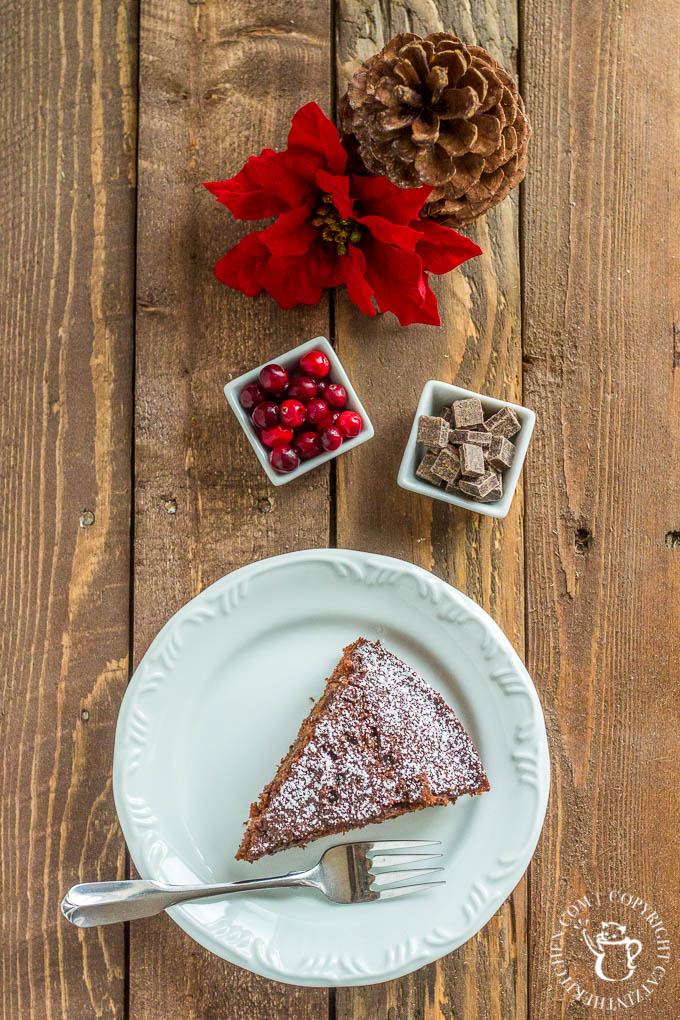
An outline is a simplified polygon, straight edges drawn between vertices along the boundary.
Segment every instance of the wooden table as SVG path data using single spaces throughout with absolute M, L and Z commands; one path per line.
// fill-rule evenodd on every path
M 3 630 L 0 717 L 0 1001 L 4 1020 L 43 1017 L 407 1020 L 591 1016 L 550 977 L 550 938 L 567 903 L 594 887 L 640 888 L 667 921 L 678 950 L 679 823 L 677 782 L 680 630 L 680 79 L 680 6 L 660 0 L 375 0 L 266 0 L 7 0 L 2 9 L 2 355 L 0 441 Z M 207 955 L 165 917 L 80 935 L 59 917 L 59 897 L 76 877 L 122 877 L 129 867 L 111 796 L 111 763 L 116 714 L 132 669 L 167 616 L 212 581 L 245 562 L 287 550 L 330 544 L 402 556 L 449 580 L 487 608 L 525 658 L 542 697 L 551 741 L 552 794 L 543 835 L 527 877 L 481 933 L 453 955 L 398 981 L 362 989 L 313 990 L 271 983 Z M 451 26 L 517 71 L 535 128 L 524 189 L 469 230 L 485 256 L 436 282 L 444 326 L 400 328 L 392 317 L 364 318 L 341 293 L 316 306 L 283 313 L 268 298 L 254 302 L 215 283 L 211 265 L 245 230 L 202 189 L 201 182 L 233 175 L 249 154 L 284 142 L 291 114 L 312 98 L 329 110 L 355 64 L 399 30 L 431 31 Z M 374 417 L 376 439 L 290 486 L 272 489 L 228 410 L 221 391 L 224 380 L 319 332 L 330 335 Z M 442 379 L 528 404 L 539 416 L 520 491 L 508 519 L 496 523 L 398 490 L 394 479 L 419 392 L 427 378 Z M 677 1014 L 680 967 L 670 968 L 658 992 L 630 1016 L 665 1019 Z

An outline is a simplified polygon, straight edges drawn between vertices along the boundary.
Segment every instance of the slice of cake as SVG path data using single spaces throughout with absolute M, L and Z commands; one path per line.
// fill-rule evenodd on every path
M 340 833 L 426 807 L 451 803 L 464 794 L 477 794 L 489 790 L 489 783 L 480 760 L 465 729 L 441 696 L 418 674 L 379 643 L 360 638 L 346 648 L 320 699 L 300 727 L 297 738 L 280 764 L 275 777 L 253 805 L 237 858 L 249 861 L 335 833 Z

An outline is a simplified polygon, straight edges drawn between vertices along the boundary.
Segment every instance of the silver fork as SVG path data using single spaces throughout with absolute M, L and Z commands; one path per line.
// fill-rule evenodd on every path
M 394 898 L 444 884 L 442 880 L 414 884 L 412 880 L 445 869 L 438 867 L 421 869 L 391 870 L 400 866 L 441 857 L 440 853 L 390 853 L 390 851 L 439 846 L 439 841 L 415 840 L 385 840 L 340 844 L 326 850 L 317 864 L 307 871 L 290 873 L 282 876 L 226 883 L 177 886 L 149 880 L 134 880 L 77 884 L 67 893 L 61 904 L 62 913 L 70 922 L 82 928 L 130 920 L 153 915 L 178 903 L 239 893 L 291 887 L 308 887 L 321 891 L 329 900 L 339 903 L 355 903 Z M 408 885 L 395 884 L 409 881 Z

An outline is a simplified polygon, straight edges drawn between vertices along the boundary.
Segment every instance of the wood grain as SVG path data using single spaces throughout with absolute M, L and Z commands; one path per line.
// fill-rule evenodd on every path
M 522 655 L 524 625 L 521 494 L 506 521 L 493 522 L 398 489 L 396 475 L 420 393 L 426 379 L 437 378 L 515 401 L 521 397 L 521 351 L 519 257 L 516 195 L 468 231 L 486 253 L 466 267 L 435 282 L 443 326 L 401 328 L 393 317 L 363 318 L 340 294 L 336 314 L 337 348 L 352 378 L 356 380 L 376 428 L 376 439 L 338 460 L 337 544 L 402 557 L 433 571 L 481 603 L 499 623 Z M 398 1020 L 478 1017 L 499 1020 L 526 1016 L 526 890 L 523 882 L 485 929 L 457 953 L 400 980 L 367 988 L 337 991 L 337 1020 L 366 1020 L 377 1017 Z M 429 32 L 453 28 L 465 41 L 486 45 L 507 67 L 514 67 L 517 40 L 516 7 L 510 1 L 478 5 L 464 1 L 443 3 L 393 2 L 386 4 L 365 0 L 337 4 L 339 88 L 361 60 L 400 31 Z
M 123 1017 L 124 951 L 122 928 L 80 934 L 59 915 L 60 897 L 75 880 L 123 875 L 124 847 L 115 819 L 110 779 L 114 725 L 128 670 L 130 479 L 135 144 L 136 4 L 123 0 L 116 4 L 55 2 L 49 5 L 30 1 L 3 5 L 0 57 L 3 73 L 0 117 L 3 245 L 0 254 L 0 309 L 3 343 L 0 431 L 0 546 L 2 559 L 0 657 L 0 1014 L 7 1020 L 50 1017 Z
M 183 0 L 143 0 L 141 7 L 137 344 L 135 558 L 135 662 L 163 623 L 182 604 L 218 577 L 252 560 L 298 548 L 329 544 L 329 482 L 327 469 L 315 471 L 292 485 L 272 488 L 225 401 L 221 388 L 228 379 L 328 329 L 328 304 L 284 313 L 267 296 L 255 301 L 216 283 L 212 263 L 254 225 L 238 222 L 204 190 L 200 182 L 231 177 L 252 153 L 285 143 L 291 115 L 304 101 L 329 97 L 329 12 L 325 5 L 305 5 L 298 11 L 282 0 L 264 5 L 252 0 L 227 5 L 218 0 L 192 5 Z M 164 916 L 133 925 L 130 934 L 130 1015 L 136 1018 L 227 1018 L 318 1020 L 328 1013 L 328 992 L 294 988 L 262 979 L 209 955 Z
M 531 1017 L 591 1016 L 587 1006 L 572 1005 L 549 973 L 549 940 L 566 905 L 585 891 L 623 889 L 644 897 L 668 923 L 677 961 L 680 819 L 677 779 L 680 553 L 670 534 L 680 529 L 680 366 L 678 362 L 680 186 L 677 170 L 680 141 L 680 90 L 676 66 L 680 43 L 680 8 L 660 2 L 609 3 L 604 0 L 521 2 L 523 86 L 536 129 L 523 215 L 526 400 L 538 412 L 538 426 L 526 472 L 528 666 L 539 685 L 550 726 L 554 788 L 546 827 L 531 873 Z M 680 975 L 676 965 L 649 1001 L 629 1013 L 655 1020 L 677 1015 Z

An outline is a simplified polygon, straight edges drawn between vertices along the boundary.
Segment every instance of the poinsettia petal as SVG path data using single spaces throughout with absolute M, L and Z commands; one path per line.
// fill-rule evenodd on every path
M 340 176 L 331 174 L 323 169 L 318 169 L 315 176 L 316 182 L 321 191 L 332 196 L 334 205 L 341 217 L 345 218 L 354 217 L 354 200 L 349 197 L 350 180 L 347 175 Z
M 430 186 L 411 189 L 400 189 L 385 177 L 363 177 L 351 174 L 351 194 L 361 201 L 364 213 L 378 215 L 396 224 L 408 224 L 419 215 L 420 210 L 432 191 Z
M 367 263 L 366 279 L 374 289 L 378 306 L 382 312 L 391 311 L 396 315 L 401 325 L 407 325 L 417 322 L 436 325 L 440 324 L 435 296 L 429 286 L 427 275 L 423 273 L 422 261 L 416 253 L 401 250 L 371 239 L 365 247 Z
M 356 218 L 357 222 L 368 229 L 375 239 L 385 244 L 393 245 L 405 251 L 414 251 L 417 244 L 421 237 L 420 233 L 409 226 L 393 223 L 380 216 L 369 215 Z
M 333 286 L 338 282 L 336 260 L 322 249 L 321 245 L 317 245 L 308 254 L 301 256 L 271 256 L 266 264 L 262 277 L 262 286 L 282 308 L 289 309 L 299 304 L 316 304 L 320 299 L 324 289 Z
M 345 283 L 345 263 L 347 256 L 338 256 L 335 251 L 329 250 L 323 245 L 319 245 L 323 253 L 323 260 L 327 267 L 324 271 L 325 277 L 329 282 L 324 285 L 330 288 L 340 286 Z
M 263 288 L 261 280 L 264 268 L 270 256 L 269 250 L 260 240 L 259 232 L 255 231 L 247 235 L 242 239 L 215 264 L 215 275 L 221 282 L 240 291 L 248 296 L 253 297 L 260 293 Z
M 437 274 L 447 273 L 471 258 L 482 254 L 482 249 L 470 239 L 452 229 L 427 219 L 412 222 L 412 227 L 421 233 L 421 239 L 416 246 L 415 251 L 422 258 L 424 269 Z
M 266 149 L 258 156 L 252 156 L 235 176 L 225 181 L 207 182 L 203 185 L 239 219 L 265 219 L 300 205 L 310 194 L 314 182 L 307 182 L 290 173 L 285 164 L 285 154 Z
M 386 297 L 392 289 L 404 289 L 420 293 L 423 274 L 422 259 L 414 252 L 407 252 L 388 244 L 384 244 L 368 236 L 362 245 L 367 264 L 366 277 L 374 288 L 377 296 L 380 292 Z M 425 296 L 423 287 L 421 297 Z
M 429 285 L 428 274 L 423 274 L 423 294 L 414 295 L 407 293 L 400 294 L 398 305 L 384 309 L 394 312 L 402 326 L 412 325 L 417 323 L 437 326 L 441 325 L 436 297 Z
M 365 278 L 366 268 L 366 261 L 362 251 L 350 243 L 347 255 L 341 259 L 344 276 L 344 280 L 350 300 L 365 314 L 376 315 L 376 310 L 371 299 L 374 293 L 373 289 Z
M 287 165 L 323 167 L 335 174 L 344 174 L 346 166 L 347 155 L 340 141 L 336 126 L 329 120 L 315 102 L 310 102 L 297 111 L 292 120 L 292 126 L 288 136 Z
M 296 209 L 281 214 L 273 225 L 260 232 L 260 239 L 274 256 L 294 256 L 303 255 L 308 252 L 311 246 L 318 238 L 318 229 L 312 225 L 310 205 L 303 205 Z
M 422 303 L 413 309 L 413 317 L 408 321 L 402 324 L 420 323 L 438 326 L 442 324 L 438 310 L 437 299 L 429 284 L 429 274 L 424 271 L 423 276 L 425 295 Z

